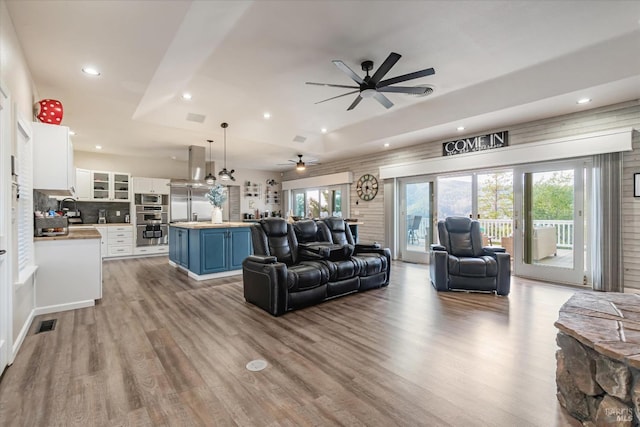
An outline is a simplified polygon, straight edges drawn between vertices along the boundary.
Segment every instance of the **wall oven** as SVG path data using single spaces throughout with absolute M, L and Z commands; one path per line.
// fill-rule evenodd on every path
M 139 247 L 142 246 L 147 246 L 164 245 L 168 243 L 168 225 L 159 223 L 150 223 L 142 225 L 137 225 L 136 245 Z
M 151 204 L 149 205 L 145 204 L 143 205 L 136 205 L 136 246 L 139 247 L 147 246 L 164 245 L 168 244 L 168 205 L 163 205 Z
M 143 225 L 152 222 L 156 222 L 164 224 L 168 224 L 168 217 L 167 206 L 159 205 L 136 205 L 136 225 Z

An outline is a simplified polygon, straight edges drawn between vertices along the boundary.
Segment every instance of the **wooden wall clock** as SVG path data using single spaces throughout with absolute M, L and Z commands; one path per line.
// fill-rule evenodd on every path
M 373 200 L 377 194 L 378 190 L 378 181 L 372 174 L 366 174 L 361 176 L 356 185 L 356 190 L 358 195 L 362 200 L 367 201 Z

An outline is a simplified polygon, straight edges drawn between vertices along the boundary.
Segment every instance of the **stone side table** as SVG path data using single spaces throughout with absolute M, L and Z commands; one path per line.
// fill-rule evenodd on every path
M 556 352 L 557 366 L 556 376 L 558 401 L 574 418 L 582 422 L 584 426 L 629 427 L 640 425 L 640 294 L 582 292 L 574 295 L 560 308 L 558 321 L 554 324 L 558 329 L 557 342 L 560 349 Z

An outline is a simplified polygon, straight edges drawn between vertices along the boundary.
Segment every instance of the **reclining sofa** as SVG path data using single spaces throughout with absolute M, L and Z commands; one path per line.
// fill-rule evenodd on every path
M 261 308 L 274 316 L 279 316 L 289 311 L 316 304 L 343 295 L 389 285 L 391 258 L 389 249 L 382 249 L 378 244 L 367 245 L 355 244 L 349 228 L 342 218 L 331 218 L 320 220 L 301 220 L 291 225 L 281 218 L 266 218 L 251 226 L 251 233 L 254 253 L 243 261 L 243 283 L 245 300 Z

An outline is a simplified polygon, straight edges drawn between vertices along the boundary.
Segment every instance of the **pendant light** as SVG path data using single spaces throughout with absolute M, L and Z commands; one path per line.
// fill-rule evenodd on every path
M 224 130 L 224 165 L 223 169 L 219 172 L 220 179 L 224 181 L 229 181 L 227 180 L 235 181 L 235 179 L 232 174 L 236 171 L 234 170 L 228 171 L 226 167 L 226 130 L 228 126 L 227 122 L 222 122 L 221 126 Z
M 216 179 L 215 175 L 211 173 L 211 165 L 212 159 L 211 161 L 212 153 L 212 146 L 213 140 L 206 140 L 208 141 L 210 146 L 209 159 L 209 171 L 205 179 L 206 184 L 211 185 L 215 183 Z

